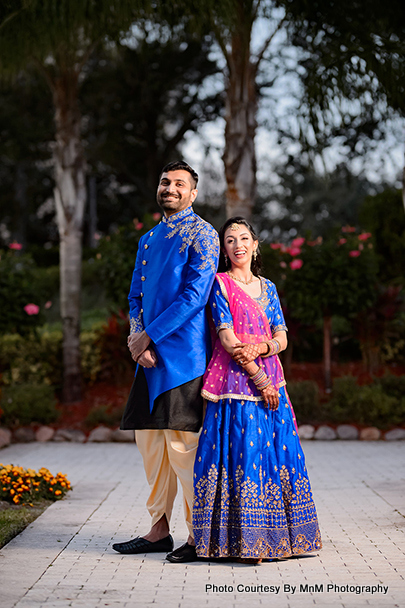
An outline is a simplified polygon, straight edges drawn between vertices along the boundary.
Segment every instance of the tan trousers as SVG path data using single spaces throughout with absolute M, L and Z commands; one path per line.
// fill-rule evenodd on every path
M 151 492 L 146 504 L 152 519 L 152 526 L 157 523 L 165 514 L 169 525 L 174 501 L 177 491 L 177 477 L 182 485 L 184 511 L 186 523 L 190 536 L 194 538 L 192 526 L 193 491 L 193 470 L 195 457 L 198 444 L 199 433 L 171 430 L 135 430 L 136 443 L 143 459 L 144 468 Z

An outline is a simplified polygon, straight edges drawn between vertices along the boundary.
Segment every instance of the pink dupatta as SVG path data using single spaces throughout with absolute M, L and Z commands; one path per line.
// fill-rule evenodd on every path
M 262 401 L 261 395 L 243 368 L 238 365 L 225 350 L 217 335 L 213 351 L 213 355 L 204 376 L 204 382 L 202 392 L 203 397 L 210 401 L 216 402 L 223 398 L 253 401 Z M 265 312 L 258 302 L 247 294 L 225 273 L 218 273 L 216 277 L 220 286 L 222 294 L 228 303 L 233 322 L 233 331 L 240 341 L 246 343 L 257 343 L 272 339 L 271 328 Z M 273 386 L 278 389 L 286 384 L 282 367 L 278 355 L 256 359 L 257 364 L 262 366 L 267 375 L 271 378 Z

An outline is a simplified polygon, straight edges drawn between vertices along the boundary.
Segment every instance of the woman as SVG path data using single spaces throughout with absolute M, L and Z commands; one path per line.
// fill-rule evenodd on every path
M 321 541 L 316 512 L 293 411 L 287 392 L 278 353 L 287 347 L 286 328 L 276 289 L 272 282 L 259 276 L 260 258 L 258 239 L 249 223 L 240 216 L 228 220 L 220 230 L 221 249 L 228 272 L 217 274 L 210 298 L 212 316 L 218 335 L 210 362 L 205 375 L 202 394 L 208 402 L 194 470 L 194 498 L 193 521 L 197 555 L 201 557 L 229 557 L 256 563 L 264 559 L 279 558 L 320 550 Z

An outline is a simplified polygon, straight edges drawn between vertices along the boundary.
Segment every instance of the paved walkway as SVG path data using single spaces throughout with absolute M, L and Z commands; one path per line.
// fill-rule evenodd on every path
M 121 556 L 111 549 L 112 544 L 146 532 L 149 528 L 149 519 L 144 506 L 148 491 L 139 453 L 133 444 L 74 444 L 60 443 L 12 445 L 0 452 L 0 462 L 35 468 L 46 466 L 54 473 L 61 471 L 67 474 L 75 489 L 64 500 L 54 504 L 21 534 L 0 551 L 0 608 L 50 608 L 119 606 L 123 608 L 154 606 L 168 608 L 271 607 L 300 608 L 333 606 L 347 608 L 362 606 L 405 607 L 405 446 L 403 442 L 326 442 L 316 441 L 303 444 L 318 511 L 324 546 L 320 554 L 266 563 L 256 566 L 215 561 L 176 565 L 165 562 L 163 554 Z M 173 516 L 172 527 L 177 547 L 184 542 L 187 535 L 180 501 L 177 501 Z

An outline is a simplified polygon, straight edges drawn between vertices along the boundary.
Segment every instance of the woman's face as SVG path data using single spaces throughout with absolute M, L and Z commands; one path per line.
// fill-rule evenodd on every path
M 248 227 L 243 224 L 231 224 L 225 232 L 224 239 L 224 246 L 225 252 L 231 263 L 232 267 L 250 267 L 252 256 L 258 245 L 258 241 L 253 239 L 252 235 Z

